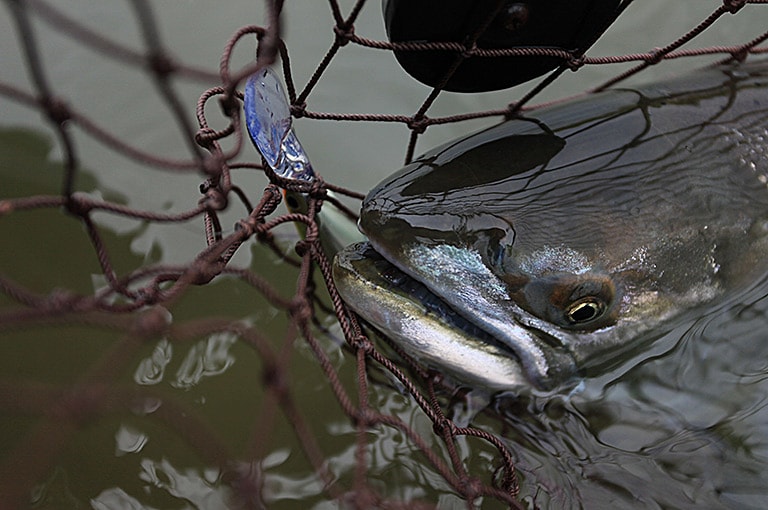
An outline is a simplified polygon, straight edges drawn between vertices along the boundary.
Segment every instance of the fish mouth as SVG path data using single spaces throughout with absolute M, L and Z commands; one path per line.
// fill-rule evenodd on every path
M 430 367 L 440 370 L 457 380 L 490 390 L 513 390 L 534 389 L 549 391 L 571 379 L 575 372 L 573 359 L 568 355 L 550 355 L 563 349 L 558 339 L 532 325 L 513 325 L 517 335 L 532 338 L 540 350 L 547 350 L 547 355 L 533 355 L 520 349 L 521 342 L 516 339 L 506 339 L 492 333 L 484 327 L 486 318 L 476 317 L 471 320 L 421 282 L 389 261 L 368 242 L 351 245 L 336 255 L 333 271 L 335 284 L 345 302 L 368 323 L 385 336 L 391 339 L 408 354 Z M 540 357 L 546 358 L 543 370 Z

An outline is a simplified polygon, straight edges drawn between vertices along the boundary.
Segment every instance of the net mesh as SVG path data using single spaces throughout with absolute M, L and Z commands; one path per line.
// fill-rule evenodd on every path
M 0 508 L 21 508 L 34 501 L 56 506 L 39 493 L 41 481 L 49 479 L 77 435 L 112 416 L 128 413 L 164 427 L 218 473 L 209 484 L 226 488 L 226 506 L 258 509 L 265 504 L 265 460 L 284 429 L 276 416 L 282 415 L 318 489 L 319 497 L 358 508 L 424 508 L 438 505 L 440 492 L 453 494 L 471 508 L 482 503 L 521 508 L 514 450 L 502 436 L 450 418 L 449 402 L 460 397 L 452 383 L 397 350 L 397 346 L 374 343 L 341 300 L 331 280 L 331 264 L 321 248 L 316 214 L 331 202 L 354 219 L 354 210 L 326 192 L 358 201 L 363 195 L 319 178 L 313 183 L 288 182 L 263 167 L 244 138 L 241 89 L 248 75 L 279 60 L 294 117 L 324 121 L 398 123 L 410 130 L 404 161 L 412 160 L 418 139 L 430 126 L 483 118 L 510 118 L 564 72 L 592 66 L 630 64 L 597 90 L 610 86 L 665 60 L 710 56 L 724 61 L 767 52 L 768 31 L 733 46 L 685 47 L 723 17 L 763 15 L 768 0 L 712 0 L 712 14 L 696 22 L 678 39 L 645 52 L 612 56 L 595 56 L 545 48 L 488 50 L 453 43 L 395 44 L 358 35 L 354 25 L 362 9 L 377 9 L 379 3 L 360 0 L 346 9 L 334 0 L 327 2 L 333 22 L 317 28 L 334 41 L 304 84 L 295 83 L 288 49 L 281 39 L 281 2 L 266 3 L 266 26 L 245 26 L 232 35 L 223 52 L 218 73 L 174 60 L 164 43 L 150 1 L 130 1 L 146 50 L 138 51 L 86 26 L 52 3 L 39 0 L 6 0 L 32 87 L 27 91 L 0 77 L 0 94 L 5 101 L 36 110 L 54 135 L 62 163 L 54 169 L 60 180 L 58 192 L 17 195 L 13 183 L 25 174 L 25 167 L 3 168 L 5 193 L 0 201 L 0 223 L 21 233 L 30 228 L 30 213 L 45 213 L 30 233 L 50 250 L 66 251 L 71 244 L 87 243 L 98 265 L 99 285 L 88 281 L 42 282 L 0 267 L 0 291 L 4 296 L 0 325 L 6 349 L 36 343 L 34 334 L 49 338 L 64 334 L 73 341 L 92 342 L 94 337 L 110 339 L 94 355 L 75 362 L 77 375 L 60 382 L 53 376 L 7 370 L 0 378 L 0 408 L 9 432 L 0 457 Z M 533 84 L 515 101 L 500 108 L 442 117 L 427 115 L 442 90 L 437 86 L 411 115 L 317 112 L 307 106 L 318 83 L 351 44 L 370 51 L 421 51 L 438 48 L 491 58 L 522 53 L 562 58 L 561 68 Z M 43 26 L 147 77 L 175 120 L 188 156 L 176 159 L 149 151 L 111 132 L 108 122 L 72 107 L 66 91 L 51 80 L 35 32 Z M 253 426 L 233 448 L 225 430 L 212 424 L 189 402 L 126 378 L 148 347 L 186 345 L 209 337 L 231 338 L 254 355 L 255 386 L 236 389 L 252 402 Z M 184 211 L 140 210 L 103 195 L 79 192 L 85 167 L 76 141 L 83 135 L 142 166 L 203 178 L 196 205 Z M 101 214 L 143 224 L 183 229 L 201 222 L 205 246 L 185 264 L 169 265 L 146 259 L 128 268 L 114 262 L 117 251 L 127 249 L 98 222 Z M 293 367 L 298 351 L 310 356 L 326 378 L 325 393 L 332 396 L 351 428 L 346 437 L 354 470 L 343 476 L 331 461 L 326 435 L 313 424 Z M 218 312 L 218 307 L 179 320 L 184 301 L 223 277 L 249 288 L 254 299 L 271 305 L 286 322 L 277 340 L 257 321 Z M 372 474 L 375 434 L 399 434 L 407 455 L 424 464 L 443 481 L 420 480 L 440 488 L 425 498 L 371 481 L 387 478 Z M 381 387 L 408 398 L 432 427 L 418 426 L 380 405 Z M 278 210 L 285 189 L 305 193 L 310 199 L 307 213 L 285 213 Z M 195 125 L 177 91 L 179 82 L 208 87 L 197 101 Z M 294 223 L 306 225 L 306 235 L 295 243 L 295 254 L 285 254 L 279 232 Z M 256 39 L 259 57 L 236 71 L 231 64 L 233 52 Z M 252 249 L 266 260 L 280 260 L 279 270 L 257 262 L 242 267 L 232 263 L 238 252 Z M 346 364 L 337 362 L 327 340 L 335 326 L 343 333 Z M 240 175 L 264 172 L 270 183 L 258 191 L 238 183 Z M 467 449 L 486 452 L 490 459 L 481 469 L 467 461 Z M 62 233 L 47 227 L 53 214 L 78 227 Z M 236 209 L 246 211 L 232 229 L 224 226 L 223 214 Z M 6 237 L 3 248 L 24 259 L 24 244 Z M 276 285 L 273 271 L 295 282 L 291 295 Z M 325 319 L 336 317 L 337 327 Z

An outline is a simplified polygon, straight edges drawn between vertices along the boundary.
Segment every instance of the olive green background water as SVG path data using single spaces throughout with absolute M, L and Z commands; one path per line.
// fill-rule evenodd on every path
M 613 500 L 630 506 L 635 498 L 677 505 L 718 488 L 735 508 L 765 503 L 768 420 L 763 399 L 767 361 L 765 285 L 761 285 L 682 324 L 659 342 L 645 361 L 589 383 L 572 397 L 544 402 L 509 400 L 475 419 L 476 424 L 507 435 L 515 446 L 526 497 L 556 508 Z M 247 461 L 261 423 L 275 419 L 261 463 L 265 503 L 272 508 L 329 508 L 312 468 L 302 458 L 288 420 L 255 415 L 263 400 L 260 358 L 237 338 L 217 335 L 180 345 L 161 340 L 139 348 L 114 377 L 123 387 L 146 386 L 189 410 L 191 426 L 201 420 L 237 459 Z M 154 409 L 135 409 L 95 420 L 72 435 L 33 494 L 39 508 L 227 508 L 229 494 L 226 482 L 179 433 L 180 424 L 169 426 L 147 418 Z M 97 53 L 35 21 L 43 62 L 55 91 L 74 107 L 128 142 L 158 156 L 184 158 L 186 145 L 147 73 Z M 78 222 L 57 211 L 39 211 L 0 217 L 0 271 L 40 293 L 62 287 L 87 294 L 104 286 L 92 247 Z M 401 125 L 326 122 L 297 120 L 296 130 L 316 169 L 329 181 L 364 191 L 402 164 L 409 131 Z M 390 53 L 345 46 L 311 97 L 307 108 L 317 111 L 412 114 L 430 91 L 401 72 Z M 202 177 L 160 171 L 124 158 L 74 129 L 82 166 L 76 189 L 142 209 L 179 212 L 195 206 Z M 41 328 L 11 332 L 0 339 L 0 380 L 72 384 L 88 371 L 120 335 L 86 328 Z M 0 97 L 0 198 L 58 192 L 61 180 L 61 152 L 50 129 L 37 112 Z M 194 0 L 154 3 L 164 44 L 182 61 L 215 71 L 227 39 L 241 25 L 260 22 L 264 7 L 252 1 L 214 3 Z M 119 273 L 154 262 L 187 263 L 204 247 L 202 220 L 166 225 L 146 224 L 100 213 L 97 218 Z M 299 345 L 290 365 L 296 400 L 322 445 L 332 471 L 342 480 L 351 481 L 354 464 L 354 430 L 340 409 L 308 348 Z M 645 0 L 634 5 L 591 52 L 594 56 L 643 51 L 668 43 L 711 12 L 718 2 Z M 370 483 L 387 496 L 424 499 L 448 508 L 464 506 L 397 432 L 373 430 Z M 174 322 L 219 314 L 257 324 L 276 347 L 285 339 L 289 320 L 252 289 L 227 278 L 190 292 L 172 311 Z M 332 17 L 325 1 L 285 2 L 285 35 L 297 83 L 303 86 L 333 40 Z M 143 49 L 136 22 L 128 2 L 57 1 L 57 6 L 96 31 L 137 49 Z M 721 20 L 693 46 L 744 42 L 768 26 L 768 10 L 752 7 L 752 12 Z M 0 79 L 32 92 L 6 5 L 0 7 Z M 232 263 L 254 267 L 288 296 L 294 291 L 295 271 L 261 248 L 243 246 Z M 519 97 L 525 88 L 474 96 L 444 94 L 429 115 L 445 115 L 499 107 Z M 372 402 L 429 436 L 432 425 L 407 398 L 386 385 L 372 385 Z M 27 443 L 38 419 L 22 412 L 0 417 L 0 460 Z M 624 69 L 611 66 L 568 73 L 540 98 L 544 101 L 577 93 Z M 496 466 L 492 449 L 479 442 L 460 443 L 472 471 L 489 481 Z M 419 144 L 420 151 L 488 124 L 487 120 L 430 128 Z M 371 2 L 363 11 L 355 32 L 366 37 L 384 39 L 379 2 Z M 352 362 L 330 336 L 323 343 L 350 389 L 355 374 Z M 642 81 L 704 64 L 708 59 L 667 62 L 640 75 Z M 177 89 L 191 119 L 198 96 L 208 85 L 178 80 Z M 256 198 L 267 180 L 244 172 L 235 178 Z M 253 57 L 248 42 L 237 48 L 236 63 L 244 64 Z M 276 232 L 287 251 L 296 237 L 292 227 Z M 223 218 L 226 229 L 244 213 L 237 208 Z M 256 161 L 258 156 L 247 147 L 242 160 Z M 730 474 L 718 468 L 723 462 L 736 467 Z M 347 13 L 352 2 L 341 2 Z

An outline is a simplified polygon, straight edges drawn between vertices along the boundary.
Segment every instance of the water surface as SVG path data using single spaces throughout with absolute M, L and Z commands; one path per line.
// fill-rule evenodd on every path
M 291 425 L 263 389 L 263 359 L 238 337 L 216 334 L 174 343 L 162 338 L 137 347 L 110 368 L 116 395 L 156 395 L 94 416 L 85 423 L 40 418 L 55 401 L 44 388 L 68 388 L 88 375 L 121 340 L 120 331 L 78 325 L 66 327 L 46 326 L 4 331 L 0 347 L 2 394 L 6 411 L 0 418 L 0 483 L 13 488 L 28 466 L 17 459 L 44 460 L 32 497 L 36 508 L 225 508 L 232 503 L 231 474 L 251 469 L 263 488 L 257 503 L 274 508 L 330 508 L 313 467 L 305 460 Z M 539 402 L 507 398 L 474 419 L 475 424 L 506 437 L 518 460 L 524 499 L 546 508 L 593 506 L 619 498 L 618 506 L 695 506 L 762 507 L 765 502 L 766 421 L 765 284 L 761 283 L 679 326 L 654 346 L 654 351 L 604 377 L 588 381 L 572 396 Z M 36 21 L 44 63 L 56 91 L 72 105 L 142 149 L 167 157 L 186 157 L 186 145 L 146 72 L 102 56 Z M 0 270 L 28 288 L 44 293 L 60 287 L 87 294 L 105 285 L 92 247 L 78 222 L 55 209 L 0 217 Z M 317 170 L 327 179 L 364 191 L 401 165 L 409 132 L 404 126 L 313 122 L 301 118 L 296 129 Z M 319 85 L 308 107 L 317 111 L 413 113 L 429 92 L 400 71 L 391 54 L 347 46 Z M 180 212 L 197 204 L 201 176 L 171 174 L 128 160 L 74 129 L 83 168 L 76 189 L 143 209 Z M 61 152 L 40 114 L 2 98 L 0 197 L 56 193 L 61 183 Z M 198 1 L 155 4 L 163 39 L 177 58 L 215 71 L 224 44 L 235 28 L 261 19 L 263 8 L 250 2 L 229 2 L 225 8 Z M 289 360 L 292 395 L 335 477 L 350 486 L 353 478 L 355 430 L 328 389 L 328 384 L 308 348 L 298 343 Z M 426 500 L 446 508 L 466 506 L 399 432 L 385 428 L 372 430 L 368 479 L 373 488 L 391 498 Z M 188 263 L 204 246 L 202 220 L 176 225 L 145 224 L 106 214 L 95 216 L 120 273 L 151 263 Z M 175 324 L 216 315 L 256 324 L 277 351 L 288 336 L 288 318 L 252 288 L 227 277 L 190 292 L 171 310 Z M 712 11 L 718 2 L 637 2 L 618 26 L 604 38 L 594 54 L 618 54 L 663 45 Z M 297 82 L 304 84 L 332 41 L 330 8 L 323 2 L 286 3 L 286 33 Z M 129 3 L 73 0 L 57 6 L 94 29 L 137 49 L 143 48 Z M 372 370 L 371 404 L 405 421 L 440 448 L 430 422 L 385 374 Z M 292 294 L 297 273 L 261 247 L 243 247 L 234 262 L 266 276 L 286 297 Z M 32 90 L 8 15 L 0 17 L 1 79 L 25 90 Z M 743 41 L 765 29 L 764 11 L 721 20 L 699 45 Z M 440 115 L 500 107 L 520 95 L 517 91 L 466 97 L 447 93 L 431 114 Z M 471 472 L 487 482 L 498 465 L 494 449 L 482 442 L 461 440 L 458 444 Z M 541 100 L 575 93 L 618 71 L 613 68 L 570 73 Z M 419 144 L 420 151 L 488 124 L 489 120 L 430 129 Z M 347 388 L 354 389 L 355 366 L 331 336 L 321 341 Z M 372 2 L 364 10 L 356 33 L 374 38 L 384 38 L 378 2 Z M 209 84 L 178 82 L 178 91 L 191 119 L 197 97 Z M 241 173 L 238 182 L 256 198 L 267 181 L 261 175 Z M 649 71 L 644 80 L 698 64 L 676 61 Z M 296 237 L 288 225 L 277 233 L 287 251 Z M 467 419 L 466 402 L 457 397 L 456 419 Z M 244 213 L 234 209 L 223 221 L 227 230 Z M 213 459 L 221 452 L 232 462 L 222 471 Z M 236 57 L 241 64 L 253 57 L 245 48 Z

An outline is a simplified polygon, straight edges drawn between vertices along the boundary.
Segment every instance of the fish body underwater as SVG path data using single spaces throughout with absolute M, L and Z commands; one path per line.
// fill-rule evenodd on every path
M 345 302 L 368 322 L 418 359 L 473 385 L 489 389 L 554 391 L 616 366 L 668 330 L 672 320 L 749 283 L 765 272 L 768 230 L 768 61 L 704 69 L 683 77 L 636 88 L 618 88 L 541 109 L 434 149 L 378 184 L 363 201 L 359 227 L 369 240 L 345 248 L 334 260 L 334 280 Z

